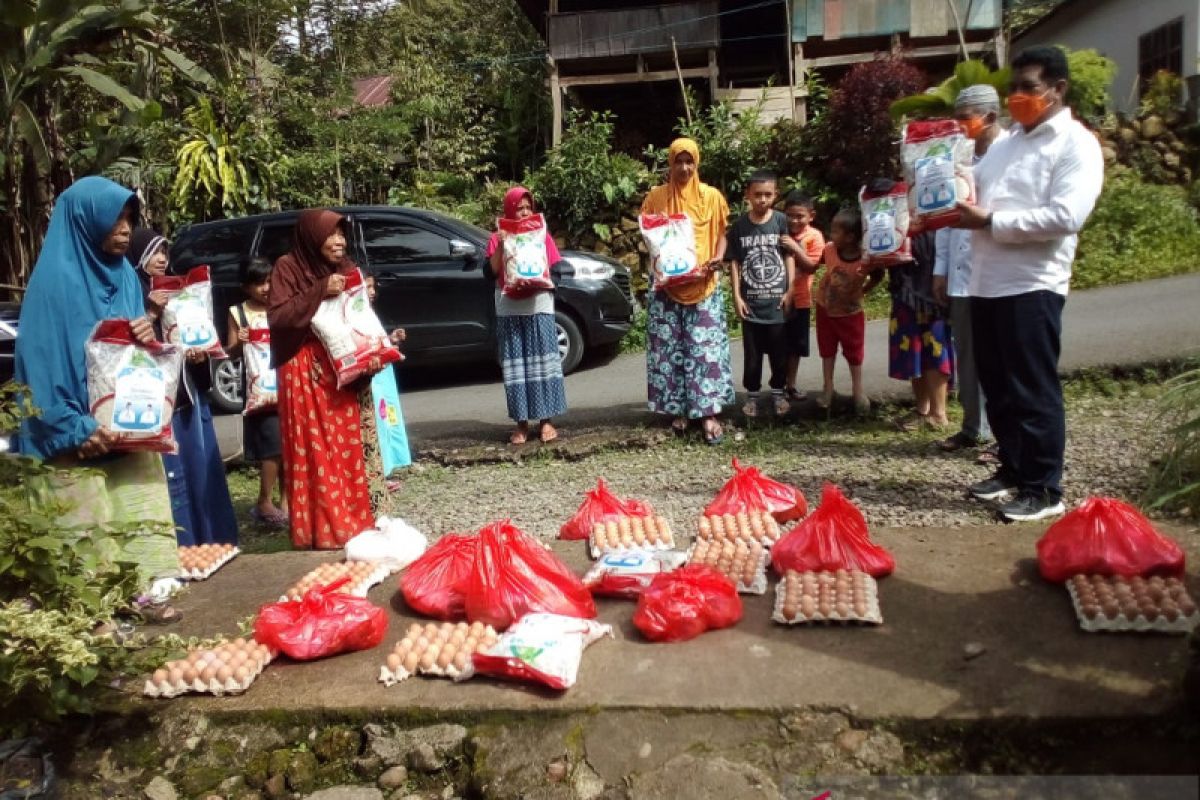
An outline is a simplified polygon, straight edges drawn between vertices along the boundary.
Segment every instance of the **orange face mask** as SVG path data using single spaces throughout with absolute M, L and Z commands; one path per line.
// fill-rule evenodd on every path
M 986 117 L 982 116 L 975 116 L 956 120 L 959 126 L 967 137 L 973 140 L 978 138 L 987 127 Z
M 1007 103 L 1010 114 L 1014 120 L 1026 128 L 1035 124 L 1052 104 L 1047 98 L 1051 90 L 1047 90 L 1043 95 L 1035 95 L 1023 92 L 1015 92 L 1009 95 Z

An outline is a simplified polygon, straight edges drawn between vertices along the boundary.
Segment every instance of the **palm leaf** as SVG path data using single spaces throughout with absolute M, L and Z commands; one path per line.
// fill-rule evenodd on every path
M 162 47 L 158 51 L 174 68 L 190 80 L 205 86 L 211 86 L 214 82 L 213 76 L 200 66 L 178 51 L 168 47 Z
M 44 171 L 49 169 L 51 159 L 48 147 L 43 137 L 40 124 L 36 117 L 26 103 L 19 101 L 14 108 L 14 119 L 21 137 L 27 144 L 39 168 Z
M 59 74 L 74 76 L 96 91 L 104 95 L 115 99 L 131 111 L 139 112 L 145 107 L 145 101 L 137 97 L 126 88 L 110 77 L 87 67 L 79 66 L 68 66 L 59 69 Z

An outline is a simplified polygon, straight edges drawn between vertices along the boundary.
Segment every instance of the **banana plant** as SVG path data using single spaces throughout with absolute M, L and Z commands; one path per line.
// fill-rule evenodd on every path
M 1008 67 L 993 71 L 982 61 L 971 59 L 957 64 L 953 75 L 938 85 L 922 93 L 901 98 L 889 106 L 891 116 L 898 121 L 905 117 L 924 116 L 946 116 L 952 113 L 957 96 L 964 89 L 972 85 L 985 84 L 993 86 L 1002 98 L 1007 94 L 1011 71 Z
M 113 68 L 112 53 L 121 50 L 164 64 L 195 83 L 212 82 L 207 73 L 180 53 L 162 44 L 165 23 L 144 0 L 4 0 L 4 13 L 0 15 L 0 203 L 5 208 L 5 235 L 0 236 L 0 284 L 20 287 L 26 280 L 32 256 L 39 242 L 55 192 L 72 180 L 59 127 L 63 100 L 83 91 L 111 99 L 122 109 L 139 120 L 155 119 L 162 113 L 158 103 L 145 97 L 150 87 L 138 85 L 136 69 L 133 80 L 117 78 L 123 70 Z

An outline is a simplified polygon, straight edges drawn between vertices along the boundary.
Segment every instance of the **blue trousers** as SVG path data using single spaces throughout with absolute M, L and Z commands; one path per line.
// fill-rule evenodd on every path
M 238 544 L 238 525 L 227 483 L 225 469 L 218 446 L 210 408 L 202 396 L 199 404 L 178 409 L 172 417 L 173 430 L 180 452 L 163 456 L 179 546 L 187 546 L 214 543 Z

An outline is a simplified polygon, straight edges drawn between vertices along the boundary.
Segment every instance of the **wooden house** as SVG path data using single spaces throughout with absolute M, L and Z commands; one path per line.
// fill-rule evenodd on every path
M 682 112 L 681 87 L 685 85 L 707 100 L 728 100 L 736 106 L 756 103 L 765 96 L 763 112 L 767 119 L 786 117 L 805 121 L 807 76 L 815 69 L 832 79 L 853 64 L 874 58 L 878 53 L 899 50 L 932 72 L 947 71 L 964 49 L 973 57 L 990 50 L 1003 62 L 1002 0 L 685 0 L 655 4 L 630 0 L 517 0 L 547 44 L 555 142 L 561 136 L 564 92 L 571 92 L 575 103 L 586 107 L 615 109 L 623 126 L 642 126 L 649 140 L 662 141 L 661 128 L 668 130 Z

